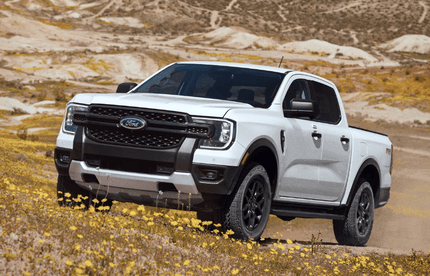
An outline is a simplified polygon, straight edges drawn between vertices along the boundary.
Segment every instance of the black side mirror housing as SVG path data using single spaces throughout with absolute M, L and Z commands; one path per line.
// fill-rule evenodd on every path
M 300 117 L 309 117 L 311 120 L 319 115 L 319 109 L 317 104 L 315 101 L 302 99 L 292 99 L 290 102 L 290 109 L 285 109 L 283 110 L 285 118 L 286 117 L 291 117 L 295 118 Z
M 126 93 L 133 89 L 133 88 L 137 86 L 137 83 L 126 82 L 124 83 L 119 84 L 117 88 L 116 93 Z

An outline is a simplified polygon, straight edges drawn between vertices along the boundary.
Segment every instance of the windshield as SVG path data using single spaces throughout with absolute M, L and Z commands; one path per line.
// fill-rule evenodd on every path
M 275 93 L 283 80 L 284 74 L 280 73 L 251 69 L 211 65 L 181 64 L 175 64 L 163 70 L 145 82 L 134 90 L 134 93 L 148 93 L 178 95 L 217 99 L 248 103 L 255 107 L 269 107 L 275 95 Z

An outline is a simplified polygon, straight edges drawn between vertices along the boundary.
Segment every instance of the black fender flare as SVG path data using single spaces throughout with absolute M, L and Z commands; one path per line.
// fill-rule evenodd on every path
M 277 180 L 279 160 L 275 145 L 274 146 L 272 142 L 265 138 L 260 138 L 253 142 L 243 154 L 239 165 L 239 169 L 235 178 L 235 185 L 232 185 L 227 193 L 229 194 L 233 193 L 237 187 L 237 182 L 239 182 L 243 176 L 244 168 L 248 161 L 251 160 L 254 153 L 258 153 L 258 150 L 264 148 L 262 147 L 267 147 L 272 153 L 276 159 L 276 166 L 275 175 L 272 180 L 271 187 L 275 187 L 276 182 Z M 275 191 L 272 191 L 272 195 L 273 193 Z
M 356 175 L 347 200 L 346 205 L 347 207 L 350 206 L 352 200 L 355 194 L 358 189 L 359 181 L 363 173 L 369 166 L 374 166 L 372 167 L 376 168 L 378 174 L 377 177 L 378 186 L 375 186 L 374 179 L 367 179 L 371 185 L 374 190 L 375 204 L 376 207 L 376 202 L 378 201 L 380 188 L 381 174 L 380 168 L 378 164 L 374 159 L 370 158 L 365 161 L 362 164 Z

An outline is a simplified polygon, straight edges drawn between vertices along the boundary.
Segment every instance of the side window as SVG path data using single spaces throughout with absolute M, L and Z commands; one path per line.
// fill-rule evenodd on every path
M 311 96 L 309 87 L 308 82 L 307 80 L 298 79 L 293 81 L 288 90 L 283 102 L 283 108 L 286 109 L 290 109 L 290 103 L 292 99 L 305 99 L 310 100 Z
M 334 89 L 330 87 L 315 81 L 311 81 L 312 93 L 312 100 L 315 100 L 317 102 L 319 109 L 319 116 L 313 120 L 328 123 L 335 124 L 339 122 L 340 118 L 340 111 L 339 106 L 336 95 Z

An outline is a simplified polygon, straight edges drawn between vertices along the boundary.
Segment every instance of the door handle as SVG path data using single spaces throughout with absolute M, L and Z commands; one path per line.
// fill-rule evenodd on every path
M 321 139 L 322 135 L 322 134 L 317 132 L 313 132 L 312 135 L 312 136 L 314 139 L 315 140 Z
M 343 135 L 340 139 L 340 140 L 342 144 L 345 144 L 349 143 L 350 139 L 344 136 Z

